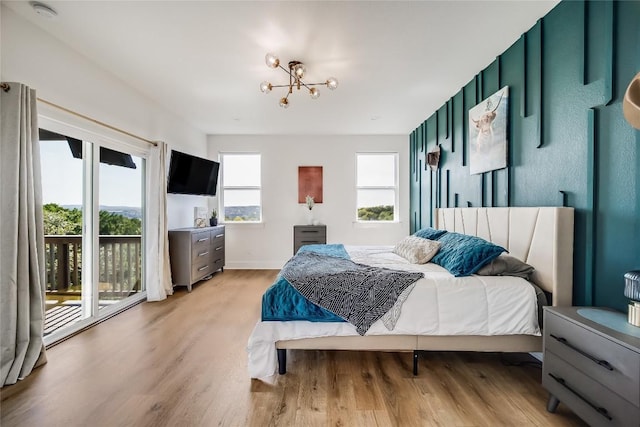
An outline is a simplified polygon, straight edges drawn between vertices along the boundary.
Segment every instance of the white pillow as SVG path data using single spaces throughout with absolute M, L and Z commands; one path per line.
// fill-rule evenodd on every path
M 397 254 L 408 260 L 410 262 L 416 264 L 423 264 L 429 262 L 433 256 L 437 253 L 440 247 L 440 243 L 437 241 L 430 240 L 414 236 L 409 236 L 404 238 L 396 244 L 393 250 L 393 253 Z

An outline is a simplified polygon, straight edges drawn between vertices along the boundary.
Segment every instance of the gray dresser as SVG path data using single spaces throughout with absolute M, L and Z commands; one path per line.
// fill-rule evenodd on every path
M 173 229 L 169 231 L 169 245 L 172 279 L 174 286 L 187 286 L 189 292 L 191 292 L 193 284 L 219 270 L 223 271 L 225 260 L 225 226 L 217 226 L 213 227 Z
M 561 401 L 591 426 L 640 426 L 640 338 L 632 335 L 635 331 L 631 325 L 625 325 L 626 315 L 611 310 L 586 307 L 545 307 L 544 316 L 544 348 L 542 384 L 550 393 L 547 409 L 553 413 Z
M 294 225 L 293 248 L 293 253 L 296 254 L 299 248 L 302 246 L 310 244 L 326 244 L 326 225 Z

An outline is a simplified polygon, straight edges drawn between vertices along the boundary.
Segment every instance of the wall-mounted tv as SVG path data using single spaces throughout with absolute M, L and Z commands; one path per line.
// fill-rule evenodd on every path
M 183 153 L 178 151 L 172 150 L 171 158 L 168 176 L 167 193 L 215 196 L 216 192 L 219 168 L 219 163 L 217 162 Z

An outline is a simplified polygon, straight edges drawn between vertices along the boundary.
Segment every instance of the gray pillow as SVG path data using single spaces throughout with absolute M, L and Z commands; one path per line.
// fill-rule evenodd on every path
M 475 274 L 486 276 L 511 276 L 520 277 L 529 280 L 529 279 L 535 268 L 527 264 L 510 255 L 502 254 L 479 269 Z

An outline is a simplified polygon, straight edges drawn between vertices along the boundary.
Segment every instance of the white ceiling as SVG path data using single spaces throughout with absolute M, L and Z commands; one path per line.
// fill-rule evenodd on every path
M 51 21 L 35 14 L 27 2 L 2 2 L 12 9 L 113 74 L 147 97 L 182 117 L 207 134 L 408 134 L 555 6 L 559 1 L 508 1 L 98 1 L 44 1 L 59 13 Z M 259 82 L 266 80 L 279 85 L 289 80 L 283 71 L 266 68 L 264 57 L 267 52 L 275 52 L 284 64 L 293 59 L 306 63 L 308 81 L 322 81 L 331 76 L 337 77 L 341 85 L 333 92 L 322 86 L 320 99 L 313 100 L 303 91 L 292 93 L 288 110 L 280 109 L 278 101 L 286 89 L 276 89 L 266 96 L 259 91 Z

